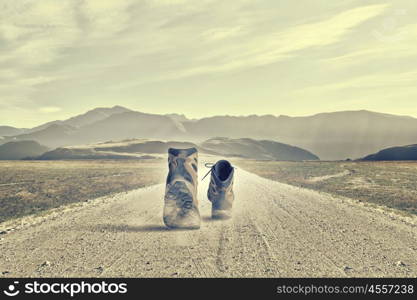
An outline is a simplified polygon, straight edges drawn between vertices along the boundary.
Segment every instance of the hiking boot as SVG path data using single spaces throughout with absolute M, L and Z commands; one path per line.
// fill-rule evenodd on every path
M 198 229 L 200 226 L 200 216 L 198 208 L 197 191 L 197 172 L 198 156 L 196 148 L 182 149 L 178 149 L 170 148 L 168 151 L 169 155 L 168 159 L 169 167 L 169 171 L 166 183 L 165 203 L 164 208 L 163 218 L 165 225 L 171 228 L 179 228 Z
M 234 198 L 233 186 L 234 174 L 234 167 L 226 160 L 220 160 L 210 168 L 212 169 L 209 172 L 211 172 L 211 178 L 208 190 L 208 198 L 212 203 L 212 218 L 219 219 L 229 219 L 232 215 L 232 209 Z

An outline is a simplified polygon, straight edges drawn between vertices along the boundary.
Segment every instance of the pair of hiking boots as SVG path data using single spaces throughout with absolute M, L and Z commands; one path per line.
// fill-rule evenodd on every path
M 198 178 L 198 153 L 196 148 L 182 149 L 177 149 L 171 148 L 168 150 L 169 158 L 168 156 L 169 171 L 166 183 L 165 203 L 163 217 L 164 222 L 167 227 L 174 228 L 196 229 L 200 228 L 201 221 L 198 206 L 197 192 Z M 210 167 L 210 171 L 204 177 L 211 173 L 211 179 L 208 191 L 208 198 L 212 203 L 212 218 L 223 219 L 227 219 L 231 217 L 232 207 L 234 198 L 233 187 L 233 181 L 234 169 L 230 162 L 225 160 L 221 160 Z

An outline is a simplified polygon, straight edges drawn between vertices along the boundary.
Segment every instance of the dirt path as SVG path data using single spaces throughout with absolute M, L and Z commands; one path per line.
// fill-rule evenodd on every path
M 337 178 L 347 176 L 351 174 L 352 173 L 348 170 L 345 170 L 345 171 L 335 174 L 323 176 L 316 177 L 312 177 L 308 179 L 307 180 L 307 181 L 313 183 L 328 180 L 333 178 Z
M 417 276 L 417 229 L 415 219 L 407 219 L 347 200 L 267 180 L 239 169 L 236 180 L 236 201 L 233 219 L 228 221 L 214 221 L 210 219 L 210 204 L 206 199 L 207 180 L 200 184 L 199 198 L 203 220 L 201 229 L 194 231 L 174 231 L 164 228 L 161 217 L 164 187 L 159 185 L 134 191 L 95 201 L 87 205 L 52 215 L 36 225 L 25 226 L 0 237 L 0 276 L 91 277 L 310 277 Z

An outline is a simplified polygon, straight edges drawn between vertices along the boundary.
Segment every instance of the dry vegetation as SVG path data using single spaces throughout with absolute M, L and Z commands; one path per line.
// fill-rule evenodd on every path
M 235 163 L 242 168 L 266 178 L 301 187 L 322 191 L 355 199 L 366 202 L 374 203 L 402 210 L 412 214 L 417 214 L 417 186 L 416 182 L 417 174 L 417 162 L 304 162 L 282 162 L 260 161 L 246 161 L 238 160 Z
M 154 184 L 163 182 L 167 173 L 165 160 L 158 159 L 148 160 L 93 160 L 71 161 L 0 161 L 0 222 L 16 217 L 36 213 L 65 204 L 85 201 L 114 193 L 122 192 Z M 403 210 L 409 213 L 417 214 L 417 162 L 288 162 L 244 160 L 234 160 L 235 165 L 266 178 L 302 187 L 330 193 Z
M 0 222 L 16 217 L 35 213 L 65 204 L 84 201 L 114 193 L 126 191 L 162 182 L 166 173 L 165 160 L 156 159 L 148 160 L 121 160 L 113 161 L 109 160 L 77 161 L 0 161 Z

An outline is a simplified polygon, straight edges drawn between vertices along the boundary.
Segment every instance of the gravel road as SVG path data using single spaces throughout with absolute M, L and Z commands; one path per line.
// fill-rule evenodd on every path
M 162 214 L 164 185 L 157 185 L 95 200 L 69 208 L 59 210 L 46 216 L 22 219 L 19 226 L 0 235 L 0 276 L 11 277 L 250 277 L 417 277 L 417 219 L 400 216 L 389 211 L 368 206 L 349 199 L 336 198 L 329 195 L 295 187 L 261 178 L 238 168 L 236 173 L 235 186 L 236 199 L 233 219 L 226 221 L 215 221 L 210 218 L 210 204 L 206 196 L 208 180 L 199 183 L 199 193 L 202 225 L 200 230 L 187 231 L 166 229 L 162 222 Z

